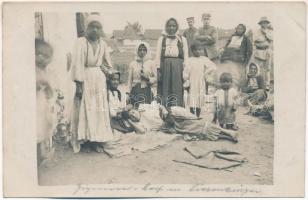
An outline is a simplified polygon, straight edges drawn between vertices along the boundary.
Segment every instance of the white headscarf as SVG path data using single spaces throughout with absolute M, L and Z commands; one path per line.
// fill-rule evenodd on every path
M 254 62 L 250 62 L 247 66 L 246 70 L 246 74 L 247 78 L 249 74 L 249 69 L 251 64 L 255 65 L 257 67 L 257 71 L 256 76 L 260 75 L 260 68 L 258 64 Z
M 86 20 L 86 26 L 88 29 L 89 24 L 93 22 L 98 22 L 102 27 L 103 25 L 103 21 L 101 16 L 97 14 L 92 14 L 88 16 Z
M 138 50 L 141 45 L 144 45 L 146 47 L 147 51 L 147 53 L 143 59 L 146 60 L 151 59 L 151 51 L 150 46 L 147 42 L 143 41 L 141 41 L 137 43 L 135 50 L 135 58 L 136 60 L 141 59 L 138 54 Z

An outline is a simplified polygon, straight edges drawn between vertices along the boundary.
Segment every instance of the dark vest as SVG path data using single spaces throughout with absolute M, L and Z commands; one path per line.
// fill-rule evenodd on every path
M 184 59 L 183 43 L 179 40 L 178 41 L 177 45 L 178 47 L 179 53 L 178 58 Z M 167 37 L 164 36 L 162 42 L 162 48 L 161 55 L 161 59 L 162 61 L 165 57 L 166 43 L 166 41 Z M 181 36 L 180 37 L 182 40 Z

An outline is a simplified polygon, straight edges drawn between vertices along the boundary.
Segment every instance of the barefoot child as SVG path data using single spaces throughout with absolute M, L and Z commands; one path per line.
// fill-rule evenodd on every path
M 53 107 L 54 93 L 52 88 L 50 84 L 49 78 L 47 72 L 47 68 L 48 64 L 50 64 L 53 53 L 52 47 L 46 41 L 35 39 L 35 53 L 36 75 L 36 95 L 37 109 L 36 107 L 37 114 L 36 118 L 37 120 L 37 161 L 38 165 L 45 159 L 51 158 L 53 150 L 52 144 L 52 140 L 53 130 L 55 127 L 55 117 L 53 113 Z
M 153 94 L 151 89 L 151 85 L 155 83 L 156 79 L 155 72 L 155 63 L 151 59 L 151 54 L 149 44 L 145 42 L 142 42 L 136 46 L 136 59 L 130 63 L 129 75 L 128 80 L 129 100 L 132 105 L 136 108 L 138 108 L 139 104 L 143 103 L 150 104 L 153 98 Z
M 222 73 L 220 77 L 220 83 L 221 89 L 218 89 L 215 94 L 217 101 L 216 113 L 215 118 L 217 117 L 219 123 L 222 128 L 230 129 L 234 130 L 238 130 L 238 128 L 235 122 L 236 116 L 235 114 L 236 110 L 236 103 L 235 101 L 237 97 L 237 91 L 236 89 L 231 87 L 232 83 L 232 75 L 229 73 Z
M 184 69 L 183 76 L 184 82 L 183 86 L 185 90 L 187 90 L 188 94 L 187 105 L 190 109 L 190 112 L 198 117 L 199 117 L 201 112 L 201 108 L 205 100 L 206 90 L 206 83 L 212 83 L 216 81 L 216 66 L 208 57 L 202 56 L 203 50 L 202 44 L 198 41 L 194 41 L 191 45 L 191 51 L 193 56 L 187 59 L 184 64 Z

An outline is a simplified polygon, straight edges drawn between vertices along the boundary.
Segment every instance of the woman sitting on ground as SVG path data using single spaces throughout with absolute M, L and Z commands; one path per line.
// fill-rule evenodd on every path
M 247 94 L 244 100 L 247 101 L 249 100 L 251 104 L 257 104 L 266 100 L 267 96 L 263 77 L 259 74 L 259 67 L 257 64 L 253 63 L 252 62 L 249 66 L 246 83 L 243 89 L 243 92 Z
M 122 133 L 127 133 L 135 131 L 139 133 L 144 133 L 143 127 L 139 127 L 136 123 L 141 120 L 140 119 L 140 115 L 138 111 L 133 109 L 133 107 L 131 104 L 127 105 L 126 106 L 124 101 L 122 101 L 122 96 L 120 90 L 118 90 L 118 86 L 120 81 L 120 74 L 118 71 L 114 71 L 110 76 L 107 82 L 108 92 L 109 107 L 110 111 L 111 123 L 111 127 L 115 130 L 119 131 Z
M 252 53 L 252 45 L 250 39 L 245 35 L 246 31 L 246 26 L 243 24 L 239 24 L 236 28 L 235 32 L 230 38 L 227 42 L 226 46 L 225 46 L 220 60 L 221 62 L 220 66 L 218 67 L 221 72 L 220 71 L 221 74 L 225 72 L 231 73 L 234 80 L 234 82 L 237 86 L 239 90 L 241 90 L 244 84 L 245 80 L 246 70 L 246 66 L 248 63 L 251 57 Z
M 267 98 L 264 102 L 257 104 L 253 104 L 249 101 L 247 101 L 247 104 L 249 109 L 249 113 L 253 115 L 254 116 L 260 117 L 267 120 L 274 122 L 274 81 L 272 80 L 271 79 L 269 87 L 269 91 L 267 93 Z

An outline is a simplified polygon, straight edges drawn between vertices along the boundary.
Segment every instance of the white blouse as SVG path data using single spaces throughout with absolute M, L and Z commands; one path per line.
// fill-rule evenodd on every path
M 109 106 L 110 116 L 112 117 L 116 117 L 118 112 L 121 112 L 125 107 L 126 106 L 124 101 L 120 101 L 118 97 L 118 93 L 116 92 L 112 93 L 112 91 L 108 91 L 109 102 Z
M 179 54 L 178 43 L 179 40 L 177 36 L 175 39 L 167 38 L 166 39 L 166 43 L 165 56 L 168 57 L 178 57 Z M 162 35 L 158 40 L 156 54 L 156 65 L 159 66 L 160 66 L 161 53 L 162 49 L 162 42 L 164 37 Z M 185 37 L 181 37 L 183 45 L 184 59 L 185 61 L 188 57 L 188 46 L 187 41 Z
M 141 83 L 141 76 L 140 78 L 141 70 L 141 63 L 136 61 L 134 61 L 130 63 L 129 67 L 128 84 L 128 88 L 130 92 L 132 88 L 133 87 L 137 84 L 136 83 Z M 155 62 L 151 60 L 146 60 L 143 64 L 143 68 L 144 74 L 148 76 L 149 77 L 149 81 L 152 85 L 153 84 L 156 82 L 156 75 L 157 70 L 155 64 Z
M 112 68 L 111 59 L 109 53 L 107 49 L 107 45 L 101 38 L 98 45 L 98 47 L 94 53 L 92 46 L 87 40 L 85 37 L 80 37 L 82 38 L 78 38 L 75 44 L 73 52 L 72 61 L 72 77 L 73 81 L 78 81 L 82 82 L 84 79 L 84 72 L 86 65 L 85 67 L 86 63 L 89 67 L 99 67 L 102 65 L 104 65 L 109 68 Z
M 229 48 L 236 48 L 236 49 L 240 48 L 241 44 L 243 40 L 243 36 L 232 36 L 231 39 L 230 43 L 228 45 Z

